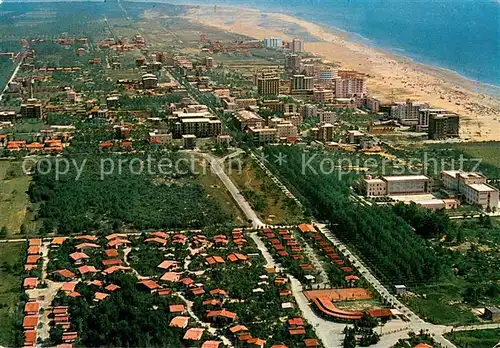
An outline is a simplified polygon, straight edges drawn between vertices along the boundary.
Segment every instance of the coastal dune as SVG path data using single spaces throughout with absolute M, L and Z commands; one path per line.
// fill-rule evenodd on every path
M 218 7 L 215 12 L 212 6 L 202 6 L 188 11 L 186 18 L 191 21 L 258 39 L 273 36 L 281 37 L 285 40 L 290 40 L 294 37 L 303 37 L 307 51 L 328 61 L 338 64 L 340 69 L 354 69 L 367 75 L 367 83 L 369 94 L 378 98 L 385 103 L 410 99 L 429 103 L 434 107 L 446 109 L 461 115 L 461 136 L 464 140 L 479 141 L 500 140 L 500 98 L 485 93 L 488 87 L 449 71 L 417 63 L 404 57 L 396 56 L 354 41 L 348 34 L 284 14 L 263 12 L 253 9 L 230 7 Z

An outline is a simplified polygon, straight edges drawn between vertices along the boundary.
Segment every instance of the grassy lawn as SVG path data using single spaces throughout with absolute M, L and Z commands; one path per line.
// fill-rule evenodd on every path
M 489 329 L 487 330 L 468 331 L 449 333 L 445 335 L 448 339 L 452 341 L 458 348 L 490 348 L 495 346 L 500 340 L 500 329 Z
M 473 158 L 480 158 L 484 162 L 497 167 L 500 168 L 500 158 L 498 155 L 498 151 L 500 147 L 500 142 L 484 142 L 480 143 L 469 143 L 457 145 L 457 149 L 463 152 L 469 156 Z
M 415 313 L 425 320 L 435 324 L 452 325 L 463 325 L 479 323 L 479 321 L 471 311 L 471 308 L 462 303 L 462 298 L 461 293 L 465 284 L 457 280 L 456 282 L 452 283 L 423 286 L 413 290 L 419 295 L 415 296 L 407 296 L 404 301 Z
M 8 230 L 8 237 L 16 237 L 20 230 L 20 226 L 24 223 L 27 215 L 30 204 L 28 195 L 26 193 L 31 182 L 31 177 L 24 175 L 22 168 L 22 162 L 14 161 L 0 161 L 0 227 L 6 226 Z M 25 226 L 29 229 L 29 226 Z
M 241 226 L 248 225 L 247 219 L 239 208 L 229 192 L 224 185 L 215 174 L 212 173 L 209 168 L 203 168 L 200 161 L 196 161 L 197 170 L 200 174 L 196 177 L 195 181 L 199 184 L 203 186 L 209 196 L 215 199 L 219 204 L 223 211 L 229 214 L 233 217 L 233 221 L 236 225 Z
M 14 346 L 15 342 L 15 325 L 22 315 L 22 313 L 17 313 L 17 305 L 21 291 L 22 276 L 23 268 L 23 262 L 26 248 L 24 243 L 8 243 L 4 244 L 0 244 L 0 332 L 0 345 L 10 346 Z
M 304 216 L 301 208 L 297 206 L 293 200 L 289 199 L 253 161 L 248 157 L 241 157 L 241 170 L 238 168 L 233 168 L 229 174 L 234 183 L 238 186 L 242 193 L 248 200 L 261 219 L 265 222 L 273 224 L 295 224 L 304 220 Z

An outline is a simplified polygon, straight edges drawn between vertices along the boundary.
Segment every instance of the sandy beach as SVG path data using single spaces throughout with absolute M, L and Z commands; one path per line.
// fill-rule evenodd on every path
M 258 39 L 275 36 L 290 40 L 294 37 L 304 37 L 306 51 L 321 57 L 327 61 L 337 63 L 341 69 L 354 69 L 366 74 L 369 94 L 379 98 L 382 102 L 401 101 L 409 99 L 430 103 L 432 106 L 446 109 L 461 115 L 461 136 L 464 140 L 479 141 L 500 140 L 500 98 L 483 93 L 487 87 L 449 71 L 413 62 L 409 59 L 393 55 L 357 42 L 346 33 L 287 15 L 276 13 L 266 13 L 252 9 L 229 7 L 218 7 L 215 13 L 212 6 L 202 6 L 188 12 L 186 18 L 191 21 Z

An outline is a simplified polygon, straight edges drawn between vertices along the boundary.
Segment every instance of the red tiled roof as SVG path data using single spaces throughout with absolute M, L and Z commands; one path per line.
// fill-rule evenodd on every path
M 317 347 L 318 345 L 318 340 L 316 339 L 310 338 L 312 339 L 305 339 L 303 340 L 305 347 Z
M 289 328 L 289 334 L 293 336 L 294 335 L 305 335 L 306 332 L 304 327 L 299 327 L 295 328 Z
M 160 279 L 164 281 L 176 282 L 179 281 L 181 274 L 182 273 L 170 272 L 166 272 Z
M 118 257 L 119 255 L 118 251 L 115 249 L 109 249 L 105 250 L 105 252 L 106 256 L 111 258 L 112 257 Z
M 169 305 L 169 311 L 172 313 L 181 313 L 186 311 L 185 306 L 182 304 L 172 304 L 174 305 Z
M 165 270 L 177 265 L 177 261 L 165 260 L 159 266 L 158 264 L 158 268 L 165 269 Z
M 32 315 L 30 316 L 25 316 L 23 320 L 23 328 L 36 328 L 38 325 L 39 320 L 39 316 L 37 315 Z
M 27 313 L 38 313 L 38 312 L 40 308 L 40 304 L 37 302 L 28 302 L 25 304 L 24 311 Z
M 100 292 L 96 292 L 94 296 L 94 299 L 98 301 L 100 301 L 106 299 L 109 295 L 105 293 Z
M 236 313 L 223 309 L 221 310 L 213 311 L 209 311 L 207 314 L 207 318 L 215 318 L 220 317 L 227 318 L 233 320 L 237 317 Z
M 153 280 L 143 280 L 137 283 L 140 284 L 144 286 L 150 290 L 155 290 L 160 288 L 162 287 Z
M 93 243 L 92 243 L 84 242 L 86 243 L 82 243 L 75 246 L 76 250 L 81 250 L 87 248 L 100 248 L 100 245 Z
M 84 253 L 80 252 L 76 252 L 69 255 L 74 261 L 76 261 L 84 259 L 88 259 L 90 257 Z
M 25 278 L 23 284 L 25 288 L 32 287 L 34 288 L 35 287 L 38 285 L 38 279 L 35 277 L 28 277 L 30 278 Z
M 96 241 L 98 238 L 96 236 L 92 235 L 79 235 L 81 236 L 76 236 L 73 238 L 80 240 Z
M 203 343 L 201 347 L 202 348 L 217 348 L 223 343 L 220 341 L 209 340 L 204 342 Z
M 125 266 L 112 266 L 102 271 L 107 275 L 111 274 L 117 271 L 125 270 L 129 270 L 132 268 Z
M 110 292 L 113 292 L 121 288 L 120 287 L 120 286 L 113 284 L 111 284 L 107 286 L 106 285 L 105 290 L 106 290 Z
M 251 338 L 247 340 L 247 344 L 258 346 L 264 346 L 266 342 L 265 340 L 258 338 Z
M 92 273 L 97 273 L 98 271 L 94 266 L 90 266 L 86 265 L 78 268 L 79 272 L 83 275 L 83 274 Z
M 303 223 L 303 224 L 298 225 L 299 230 L 303 233 L 305 233 L 316 232 L 316 231 L 313 225 L 309 224 L 307 224 Z
M 188 340 L 192 340 L 197 341 L 201 339 L 205 330 L 206 329 L 200 328 L 191 328 L 187 330 L 183 338 L 183 339 Z
M 244 331 L 248 331 L 248 328 L 246 326 L 242 325 L 236 325 L 234 326 L 229 329 L 231 333 L 236 333 Z
M 25 341 L 24 346 L 35 346 L 37 341 L 37 331 L 35 330 L 26 330 L 25 332 L 24 330 L 24 335 Z
M 28 248 L 28 251 L 27 249 L 29 255 L 38 254 L 40 254 L 40 247 L 36 246 L 32 246 Z
M 172 327 L 184 328 L 187 327 L 189 321 L 189 317 L 183 316 L 176 316 L 170 321 L 169 326 Z
M 54 272 L 59 275 L 65 278 L 74 278 L 75 276 L 76 275 L 72 272 L 66 269 L 61 269 L 63 270 L 58 270 Z
M 35 264 L 40 260 L 41 256 L 39 255 L 29 255 L 27 258 L 27 262 L 25 263 L 30 264 Z
M 167 242 L 167 240 L 157 237 L 153 237 L 155 238 L 148 238 L 143 241 L 146 242 L 154 242 L 161 245 L 165 245 Z
M 30 239 L 29 242 L 29 246 L 41 246 L 42 244 L 42 240 L 39 238 L 33 238 L 35 239 Z
M 221 295 L 225 296 L 227 295 L 227 291 L 226 291 L 222 289 L 217 288 L 217 289 L 210 290 L 209 293 L 213 296 L 217 295 Z
M 288 320 L 288 325 L 291 326 L 303 326 L 304 324 L 303 319 L 299 317 L 295 317 Z
M 103 265 L 106 266 L 119 265 L 123 262 L 119 259 L 106 259 L 102 261 Z
M 86 284 L 90 285 L 88 286 L 93 285 L 98 287 L 102 287 L 103 285 L 102 281 L 98 280 L 92 280 L 94 281 L 90 281 Z
M 60 289 L 61 291 L 70 292 L 74 291 L 77 284 L 77 282 L 65 282 Z

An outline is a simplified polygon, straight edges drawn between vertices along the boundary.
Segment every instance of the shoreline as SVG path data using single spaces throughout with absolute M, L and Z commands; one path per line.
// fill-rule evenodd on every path
M 366 74 L 369 94 L 387 103 L 409 99 L 430 103 L 434 107 L 439 107 L 461 115 L 461 136 L 463 140 L 477 141 L 500 140 L 500 87 L 488 85 L 468 78 L 448 69 L 421 63 L 412 58 L 385 51 L 373 45 L 368 45 L 355 39 L 355 35 L 341 29 L 328 27 L 322 24 L 304 20 L 287 14 L 266 12 L 257 9 L 238 6 L 218 6 L 215 14 L 213 10 L 214 5 L 201 5 L 190 3 L 183 3 L 197 8 L 187 10 L 185 18 L 193 22 L 262 40 L 265 37 L 274 36 L 289 40 L 294 37 L 301 37 L 305 34 L 314 41 L 304 37 L 306 51 L 338 65 L 343 69 L 353 69 Z

